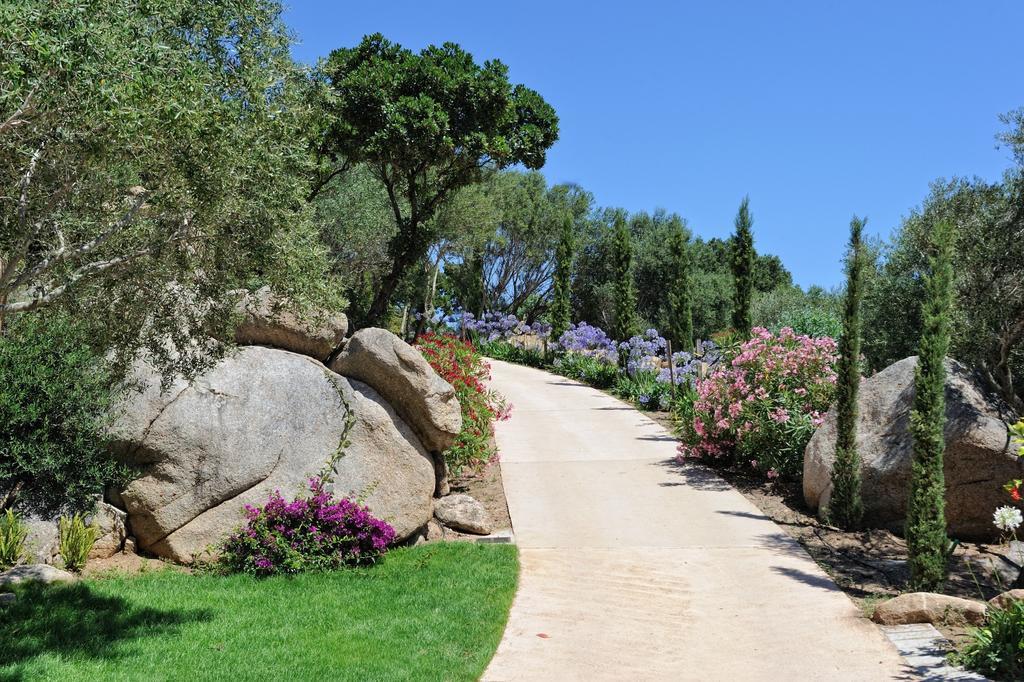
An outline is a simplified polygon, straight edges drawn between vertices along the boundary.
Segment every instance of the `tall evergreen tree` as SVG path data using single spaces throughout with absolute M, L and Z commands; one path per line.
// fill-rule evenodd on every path
M 732 270 L 735 288 L 733 306 L 732 325 L 737 332 L 744 336 L 749 336 L 751 325 L 751 309 L 755 255 L 752 230 L 752 217 L 749 210 L 749 197 L 743 198 L 735 220 L 735 232 L 732 239 Z
M 673 277 L 669 294 L 670 322 L 670 333 L 678 351 L 691 351 L 694 345 L 693 336 L 692 296 L 690 277 L 689 238 L 684 230 L 678 229 L 672 235 L 669 242 L 669 256 L 673 269 Z
M 860 525 L 864 513 L 860 492 L 860 462 L 856 440 L 856 425 L 858 409 L 858 396 L 860 381 L 861 314 L 866 258 L 865 246 L 862 240 L 863 227 L 866 221 L 855 216 L 850 223 L 850 239 L 846 265 L 847 277 L 843 316 L 843 330 L 840 342 L 840 356 L 838 364 L 836 456 L 831 475 L 833 489 L 828 511 L 831 522 L 844 528 L 853 529 Z
M 614 339 L 620 341 L 628 339 L 639 332 L 639 324 L 637 318 L 637 297 L 635 288 L 633 268 L 633 249 L 631 232 L 622 216 L 616 218 L 611 248 L 612 254 L 611 261 L 613 278 L 615 289 L 615 305 L 612 335 Z
M 574 250 L 574 244 L 573 221 L 571 215 L 566 215 L 563 221 L 560 239 L 556 251 L 556 262 L 553 286 L 553 297 L 551 313 L 552 333 L 552 339 L 557 339 L 571 326 L 571 275 Z
M 934 590 L 944 582 L 947 576 L 947 539 L 945 513 L 945 486 L 943 466 L 945 443 L 945 358 L 950 340 L 950 317 L 953 277 L 952 261 L 953 249 L 953 228 L 949 222 L 937 221 L 932 227 L 928 270 L 923 277 L 925 296 L 922 307 L 923 326 L 915 375 L 915 394 L 910 426 L 914 442 L 909 504 L 906 530 L 912 586 L 920 590 Z

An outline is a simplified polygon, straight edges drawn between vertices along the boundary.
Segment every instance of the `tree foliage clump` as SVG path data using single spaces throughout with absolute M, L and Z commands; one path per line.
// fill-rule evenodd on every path
M 752 228 L 752 219 L 749 209 L 749 197 L 744 197 L 735 220 L 735 232 L 732 238 L 732 271 L 734 283 L 734 294 L 732 316 L 732 326 L 741 336 L 748 336 L 752 327 L 751 314 L 755 257 Z
M 106 484 L 120 479 L 126 471 L 110 457 L 104 430 L 110 418 L 117 377 L 106 360 L 91 350 L 88 330 L 65 314 L 49 310 L 34 315 L 16 317 L 0 340 L 0 508 L 15 507 L 50 516 L 62 511 L 89 511 Z
M 303 98 L 305 80 L 292 61 L 280 5 L 273 0 L 243 0 L 225 3 L 154 0 L 142 3 L 126 0 L 28 0 L 0 4 L 0 239 L 0 318 L 63 305 L 91 327 L 94 344 L 130 353 L 146 345 L 156 361 L 188 371 L 212 348 L 189 340 L 227 334 L 231 292 L 268 283 L 293 299 L 319 298 L 330 293 L 323 250 L 303 207 L 309 154 L 303 131 L 309 115 Z M 169 336 L 178 352 L 167 354 Z
M 336 49 L 320 67 L 328 86 L 322 137 L 319 147 L 322 156 L 337 167 L 352 163 L 364 164 L 385 189 L 397 231 L 388 244 L 390 266 L 379 282 L 363 323 L 377 323 L 385 317 L 393 295 L 407 271 L 423 258 L 439 236 L 432 219 L 445 202 L 459 189 L 480 181 L 486 168 L 499 169 L 518 164 L 534 170 L 544 165 L 546 151 L 558 137 L 557 115 L 538 93 L 524 86 L 509 83 L 507 66 L 496 60 L 477 64 L 471 55 L 452 43 L 428 47 L 417 54 L 376 34 L 365 37 L 357 47 Z
M 551 312 L 552 338 L 559 339 L 563 333 L 568 330 L 572 322 L 571 313 L 571 278 L 574 244 L 574 234 L 572 217 L 565 216 L 556 253 L 552 303 Z
M 951 224 L 945 221 L 936 221 L 932 227 L 927 270 L 923 277 L 925 296 L 921 314 L 923 325 L 915 374 L 915 393 L 911 417 L 913 444 L 910 492 L 906 530 L 912 586 L 916 589 L 931 591 L 942 585 L 946 580 L 948 544 L 945 515 L 945 486 L 943 465 L 945 445 L 945 360 L 950 340 L 950 311 L 952 303 L 954 233 Z
M 859 527 L 863 516 L 863 506 L 860 490 L 860 458 L 857 450 L 856 433 L 859 388 L 861 379 L 860 360 L 861 332 L 861 308 L 865 262 L 865 246 L 863 242 L 864 220 L 854 217 L 850 226 L 850 240 L 847 261 L 847 278 L 844 302 L 842 335 L 840 339 L 837 372 L 837 434 L 835 456 L 831 477 L 833 488 L 828 510 L 830 522 L 844 528 L 853 529 Z
M 631 233 L 624 219 L 620 218 L 616 222 L 612 246 L 612 271 L 615 295 L 614 319 L 612 330 L 612 338 L 622 342 L 639 333 L 639 322 L 637 318 L 637 300 L 633 269 L 633 250 Z
M 692 295 L 690 280 L 690 267 L 688 235 L 680 229 L 673 234 L 669 242 L 668 257 L 674 269 L 674 275 L 669 293 L 670 323 L 671 337 L 679 351 L 691 351 L 694 345 L 693 332 Z

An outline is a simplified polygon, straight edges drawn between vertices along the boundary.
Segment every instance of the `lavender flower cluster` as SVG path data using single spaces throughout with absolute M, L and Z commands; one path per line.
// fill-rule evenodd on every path
M 626 371 L 629 376 L 634 376 L 639 372 L 657 372 L 661 365 L 661 358 L 666 352 L 668 342 L 654 329 L 648 329 L 641 335 L 633 336 L 627 341 L 620 343 L 618 349 L 620 356 L 626 356 Z
M 595 357 L 613 364 L 618 363 L 618 354 L 615 344 L 601 328 L 590 325 L 584 321 L 571 326 L 558 340 L 558 347 L 564 351 L 578 353 Z
M 688 382 L 694 386 L 697 379 L 706 376 L 721 360 L 721 353 L 717 346 L 711 341 L 698 341 L 692 352 L 683 351 L 672 354 L 672 372 L 667 365 L 658 370 L 657 381 L 664 383 L 671 383 L 673 376 L 677 386 Z
M 246 524 L 222 544 L 221 564 L 228 570 L 262 576 L 280 573 L 296 573 L 308 570 L 327 570 L 349 565 L 363 565 L 373 563 L 394 541 L 395 531 L 389 524 L 372 516 L 366 508 L 348 499 L 335 500 L 320 478 L 314 478 L 309 481 L 311 497 L 299 497 L 287 503 L 277 490 L 262 507 L 246 505 Z
M 479 338 L 487 342 L 492 342 L 522 335 L 532 335 L 542 340 L 549 338 L 551 333 L 551 325 L 540 322 L 530 324 L 518 319 L 515 315 L 496 312 L 485 312 L 481 317 L 477 318 L 471 313 L 466 312 L 463 316 L 464 326 L 467 331 L 475 333 Z

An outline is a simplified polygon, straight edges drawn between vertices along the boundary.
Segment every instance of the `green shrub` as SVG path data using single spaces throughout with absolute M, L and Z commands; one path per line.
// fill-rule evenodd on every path
M 58 521 L 59 537 L 59 552 L 66 570 L 78 573 L 85 565 L 89 554 L 98 537 L 99 531 L 95 525 L 86 525 L 83 518 L 79 513 L 72 516 L 61 516 Z
M 550 364 L 543 351 L 519 346 L 504 340 L 481 343 L 479 349 L 481 354 L 494 359 L 539 368 L 545 368 Z
M 658 373 L 649 371 L 638 371 L 632 377 L 624 373 L 620 373 L 612 390 L 613 393 L 633 403 L 642 410 L 661 410 L 670 408 L 671 394 L 671 384 L 658 381 Z
M 563 376 L 583 382 L 600 389 L 608 389 L 615 385 L 619 376 L 619 370 L 616 364 L 611 364 L 605 360 L 573 352 L 569 352 L 555 359 L 552 364 L 552 369 Z
M 0 570 L 9 568 L 20 562 L 24 555 L 25 544 L 28 532 L 27 528 L 20 518 L 11 509 L 7 509 L 0 519 Z
M 94 498 L 108 484 L 122 479 L 126 469 L 113 461 L 109 455 L 103 430 L 108 421 L 117 378 L 107 362 L 90 348 L 88 335 L 68 315 L 47 311 L 13 318 L 0 337 L 0 505 L 32 510 L 46 516 L 63 511 L 85 511 L 91 508 Z
M 1010 680 L 1024 679 L 1024 601 L 1015 600 L 1006 608 L 990 607 L 987 613 L 985 626 L 971 632 L 971 640 L 961 653 L 953 656 L 953 661 L 957 664 L 991 677 Z

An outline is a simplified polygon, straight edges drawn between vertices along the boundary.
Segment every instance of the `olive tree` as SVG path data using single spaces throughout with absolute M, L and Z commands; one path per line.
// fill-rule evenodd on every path
M 229 3 L 153 0 L 141 4 L 130 0 L 0 1 L 0 319 L 59 305 L 91 328 L 89 339 L 128 355 L 144 344 L 158 361 L 184 370 L 208 356 L 209 346 L 188 341 L 227 331 L 230 292 L 267 283 L 297 299 L 325 294 L 324 254 L 305 209 L 310 155 L 304 136 L 306 80 L 292 63 L 280 5 L 272 0 L 241 0 Z

